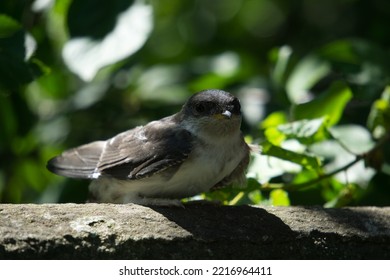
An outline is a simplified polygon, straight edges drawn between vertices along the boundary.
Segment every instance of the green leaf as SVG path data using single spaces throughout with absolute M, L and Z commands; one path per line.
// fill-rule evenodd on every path
M 309 97 L 309 89 L 312 87 L 323 78 L 330 73 L 331 69 L 329 62 L 326 61 L 315 55 L 310 55 L 300 60 L 300 61 L 291 74 L 287 82 L 286 87 L 287 94 L 290 100 L 294 104 L 299 104 L 306 101 Z
M 317 52 L 322 58 L 330 62 L 333 68 L 342 73 L 350 83 L 361 85 L 369 85 L 372 87 L 376 87 L 381 84 L 387 79 L 389 73 L 388 60 L 383 58 L 388 56 L 387 51 L 377 45 L 373 42 L 360 39 L 347 39 L 335 41 L 323 47 L 319 50 Z
M 193 81 L 190 85 L 190 87 L 193 92 L 197 92 L 206 88 L 225 88 L 230 81 L 231 79 L 223 76 L 216 73 L 210 73 L 203 75 L 198 79 Z
M 286 139 L 286 135 L 281 132 L 277 127 L 269 127 L 271 128 L 266 129 L 264 133 L 264 135 L 268 141 L 274 145 L 279 146 L 280 146 L 285 139 Z
M 262 184 L 268 183 L 272 178 L 282 175 L 285 173 L 297 173 L 303 170 L 301 166 L 288 160 L 279 159 L 279 158 L 271 156 L 264 154 L 259 154 L 255 153 L 257 154 L 252 154 L 250 164 L 248 168 L 247 175 L 248 181 L 252 179 L 257 181 Z
M 367 122 L 367 126 L 372 132 L 374 137 L 378 139 L 383 136 L 390 131 L 390 86 L 387 86 L 382 94 L 381 98 L 375 101 L 372 106 Z
M 66 43 L 63 49 L 63 55 L 65 62 L 70 69 L 85 81 L 91 81 L 100 69 L 123 60 L 133 54 L 141 48 L 146 41 L 152 29 L 152 6 L 137 2 L 130 6 L 128 1 L 120 0 L 116 0 L 108 2 L 104 1 L 99 1 L 101 5 L 97 5 L 91 0 L 84 3 L 86 1 L 73 1 L 70 8 L 69 15 L 69 26 L 71 26 L 71 33 L 74 37 Z M 103 30 L 99 29 L 101 21 L 104 21 Z M 112 9 L 106 7 L 118 7 Z M 96 28 L 89 29 L 88 26 Z
M 22 29 L 21 25 L 16 21 L 10 17 L 6 15 L 2 14 L 0 14 L 0 38 L 10 37 L 11 36 L 16 32 Z
M 309 102 L 302 104 L 296 105 L 293 112 L 294 119 L 298 120 L 307 119 L 311 119 L 324 117 L 328 117 L 328 122 L 329 126 L 335 125 L 340 119 L 342 115 L 344 109 L 349 100 L 352 98 L 352 92 L 346 84 L 342 82 L 335 82 L 328 90 L 321 95 L 315 99 Z
M 43 64 L 37 60 L 30 59 L 36 48 L 36 43 L 33 37 L 24 31 L 21 27 L 19 23 L 5 15 L 0 15 L 0 90 L 13 90 L 32 81 L 46 71 Z
M 362 154 L 367 152 L 373 148 L 375 144 L 369 132 L 365 127 L 359 125 L 349 124 L 344 125 L 340 125 L 330 128 L 331 133 L 333 138 L 337 139 L 337 140 L 342 146 L 347 151 L 353 154 Z
M 295 139 L 304 144 L 310 144 L 326 139 L 327 132 L 326 128 L 327 124 L 326 118 L 316 118 L 318 119 L 306 120 L 306 119 L 282 125 L 279 125 L 277 129 L 285 135 L 287 139 L 289 138 Z
M 311 169 L 316 170 L 320 168 L 321 164 L 321 162 L 319 158 L 311 155 L 294 152 L 290 150 L 287 150 L 281 147 L 273 145 L 273 144 L 267 141 L 263 143 L 262 142 L 261 148 L 262 146 L 262 154 L 279 158 L 280 159 L 286 160 L 298 164 L 307 169 Z
M 346 40 L 338 40 L 330 43 L 324 46 L 319 50 L 319 54 L 324 58 L 336 62 L 341 62 L 349 64 L 356 64 L 361 62 L 358 55 L 354 49 L 354 45 L 356 45 L 356 41 L 348 39 Z
M 45 186 L 45 179 L 43 175 L 45 171 L 32 160 L 30 159 L 26 159 L 22 161 L 21 161 L 18 167 L 19 174 L 23 174 L 24 176 L 25 185 L 26 185 L 30 188 L 35 190 L 36 191 L 42 191 Z
M 271 127 L 275 127 L 279 125 L 283 124 L 287 122 L 287 117 L 284 111 L 276 111 L 267 116 L 261 123 L 261 128 L 264 129 Z
M 338 192 L 337 196 L 332 199 L 327 201 L 327 203 L 325 203 L 324 207 L 328 208 L 341 207 L 345 206 L 349 204 L 360 196 L 362 191 L 357 184 L 348 184 L 344 185 L 337 182 L 333 182 L 333 184 L 338 184 L 344 187 Z
M 272 205 L 277 206 L 288 206 L 290 205 L 290 201 L 288 195 L 289 194 L 285 191 L 280 189 L 275 189 L 277 190 L 272 190 L 270 193 L 270 198 Z
M 274 63 L 274 67 L 272 73 L 271 72 L 271 77 L 275 85 L 281 88 L 284 84 L 285 76 L 286 78 L 287 67 L 291 58 L 292 52 L 292 50 L 290 46 L 283 46 L 279 48 L 272 51 L 270 55 L 271 59 Z
M 264 199 L 260 190 L 254 190 L 256 191 L 249 192 L 248 195 L 249 199 L 251 200 L 252 204 L 256 205 L 261 203 Z
M 333 200 L 338 197 L 340 193 L 346 186 L 346 184 L 339 182 L 336 178 L 332 177 L 320 183 L 322 183 L 322 186 L 327 186 L 322 188 L 322 195 L 326 201 L 330 201 Z
M 280 145 L 285 139 L 286 138 L 284 134 L 279 130 L 278 129 L 278 125 L 283 124 L 287 122 L 287 117 L 285 113 L 281 111 L 271 113 L 265 120 L 263 120 L 260 126 L 263 129 L 265 129 L 264 134 L 267 140 L 274 144 L 275 145 Z
M 310 147 L 310 151 L 322 158 L 323 158 L 326 163 L 324 169 L 326 173 L 332 172 L 346 166 L 347 165 L 356 160 L 356 154 L 364 153 L 372 147 L 373 143 L 367 130 L 362 127 L 355 125 L 344 125 L 336 128 L 332 128 L 332 134 L 339 139 L 335 140 L 330 140 L 316 143 Z M 363 187 L 367 186 L 369 182 L 375 174 L 375 170 L 366 166 L 363 160 L 361 160 L 342 172 L 337 173 L 333 177 L 342 183 L 356 183 Z

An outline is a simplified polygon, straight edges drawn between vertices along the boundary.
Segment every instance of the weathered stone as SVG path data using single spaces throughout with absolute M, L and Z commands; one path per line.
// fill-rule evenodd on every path
M 211 204 L 194 203 L 182 208 L 146 207 L 135 205 L 89 204 L 50 204 L 36 205 L 32 204 L 14 205 L 6 204 L 0 205 L 0 259 L 6 259 L 390 259 L 390 208 L 361 207 L 337 209 L 327 209 L 311 207 L 281 207 L 219 206 Z

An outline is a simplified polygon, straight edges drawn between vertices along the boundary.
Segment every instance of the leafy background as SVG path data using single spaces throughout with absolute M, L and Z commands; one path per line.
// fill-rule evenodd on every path
M 332 208 L 347 205 L 390 205 L 389 131 L 390 127 L 390 67 L 389 50 L 390 2 L 386 0 L 313 0 L 291 1 L 253 0 L 156 0 L 146 1 L 112 0 L 39 0 L 33 1 L 1 0 L 0 8 L 0 202 L 9 203 L 81 202 L 86 200 L 88 182 L 63 178 L 50 173 L 45 168 L 47 160 L 68 148 L 99 139 L 106 139 L 124 130 L 175 113 L 192 93 L 208 88 L 222 88 L 240 97 L 243 106 L 244 120 L 242 128 L 248 142 L 257 145 L 260 152 L 253 154 L 245 188 L 232 187 L 199 196 L 208 199 L 219 199 L 226 204 L 321 205 Z

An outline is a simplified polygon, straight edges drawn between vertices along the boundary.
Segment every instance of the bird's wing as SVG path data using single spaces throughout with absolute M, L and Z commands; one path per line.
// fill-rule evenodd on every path
M 169 167 L 181 164 L 188 156 L 192 148 L 193 137 L 191 133 L 184 129 L 178 128 L 174 125 L 160 121 L 153 122 L 144 127 L 137 128 L 131 133 L 123 133 L 108 142 L 99 163 L 98 168 L 102 173 L 107 174 L 120 179 L 137 179 L 149 176 L 162 171 Z
M 106 141 L 102 141 L 94 142 L 66 151 L 61 155 L 48 162 L 48 169 L 57 174 L 69 177 L 84 178 L 97 178 L 102 175 L 108 175 L 115 178 L 122 179 L 136 179 L 143 178 L 162 171 L 170 167 L 180 165 L 188 156 L 192 148 L 193 138 L 192 134 L 186 130 L 179 128 L 167 119 L 150 123 L 144 127 L 138 127 L 120 134 Z

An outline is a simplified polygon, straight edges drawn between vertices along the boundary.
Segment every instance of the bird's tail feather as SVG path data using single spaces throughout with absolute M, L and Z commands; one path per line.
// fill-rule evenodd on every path
M 97 141 L 79 147 L 68 150 L 64 152 L 60 155 L 51 159 L 47 164 L 47 168 L 52 172 L 64 176 L 74 178 L 94 178 L 96 172 L 96 168 L 98 164 L 103 148 L 105 144 L 105 141 Z

